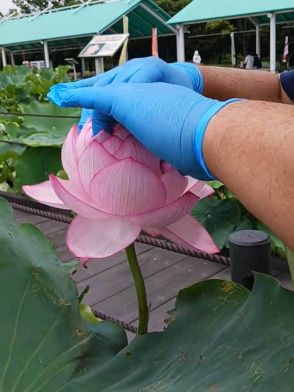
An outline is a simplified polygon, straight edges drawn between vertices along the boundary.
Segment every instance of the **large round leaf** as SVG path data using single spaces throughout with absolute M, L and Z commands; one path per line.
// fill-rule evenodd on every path
M 125 334 L 120 328 L 112 323 L 101 323 L 92 327 L 82 320 L 79 311 L 77 290 L 66 269 L 58 259 L 52 245 L 46 240 L 40 231 L 33 226 L 28 224 L 19 226 L 14 223 L 11 210 L 6 201 L 0 198 L 0 307 L 1 311 L 0 324 L 0 392 L 55 392 L 60 391 L 67 387 L 73 375 L 82 375 L 85 371 L 93 366 L 93 361 L 100 366 L 112 358 L 126 343 Z
M 35 128 L 37 133 L 44 133 L 43 135 L 39 135 L 41 138 L 39 142 L 36 134 L 34 140 L 34 146 L 43 146 L 45 141 L 44 137 L 46 136 L 47 140 L 45 145 L 49 145 L 50 140 L 52 145 L 56 145 L 56 141 L 55 138 L 64 138 L 73 124 L 77 122 L 80 115 L 80 109 L 74 108 L 61 108 L 55 105 L 50 102 L 46 103 L 41 103 L 37 101 L 32 101 L 30 104 L 23 107 L 24 114 L 35 114 L 44 115 L 50 117 L 35 117 L 25 116 L 24 119 L 23 126 L 27 128 Z M 32 146 L 32 137 L 30 137 L 28 143 Z M 62 118 L 66 116 L 74 118 Z M 60 144 L 59 140 L 59 145 L 63 143 L 63 139 Z M 23 142 L 27 141 L 24 138 Z
M 16 177 L 15 181 L 14 186 L 15 191 L 20 192 L 23 185 L 34 184 L 47 180 L 49 175 L 52 173 L 56 173 L 62 168 L 61 157 L 61 152 L 59 148 L 47 148 L 43 147 L 41 148 L 27 148 L 23 155 L 19 157 L 16 163 Z
M 211 198 L 207 198 L 199 201 L 193 209 L 192 214 L 208 231 L 219 248 L 222 249 L 225 245 L 229 236 L 241 222 L 241 212 L 239 202 L 234 199 L 220 200 L 213 197 Z
M 177 301 L 176 310 L 172 315 L 173 320 L 165 332 L 137 338 L 111 361 L 93 371 L 82 379 L 77 379 L 66 392 L 148 392 L 152 391 L 169 392 L 235 392 L 239 391 L 258 392 L 292 392 L 294 383 L 294 293 L 280 287 L 279 283 L 271 277 L 257 275 L 253 293 L 233 283 L 215 280 L 202 282 L 180 292 Z
M 166 331 L 137 338 L 125 349 L 125 336 L 117 326 L 107 323 L 87 326 L 81 319 L 78 309 L 77 293 L 67 271 L 58 260 L 52 247 L 38 230 L 30 225 L 17 226 L 13 221 L 11 211 L 4 200 L 0 200 L 0 306 L 1 310 L 0 327 L 0 392 L 148 392 L 152 391 L 169 392 L 234 392 L 238 391 L 259 392 L 292 392 L 294 383 L 294 293 L 280 287 L 279 283 L 269 276 L 256 275 L 256 283 L 252 293 L 234 283 L 216 280 L 203 282 L 181 291 L 177 299 L 176 309 L 172 314 L 172 320 Z

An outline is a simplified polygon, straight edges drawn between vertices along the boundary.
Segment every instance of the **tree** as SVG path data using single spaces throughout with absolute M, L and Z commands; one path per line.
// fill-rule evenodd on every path
M 79 3 L 79 1 L 77 0 L 60 0 L 62 1 L 56 0 L 24 0 L 13 0 L 13 2 L 19 9 L 21 13 L 26 13 L 26 14 L 30 13 L 34 11 L 39 11 L 43 10 L 48 7 L 51 3 L 53 6 L 53 8 L 59 8 L 61 7 L 74 5 Z
M 172 16 L 174 15 L 182 9 L 193 0 L 155 0 L 156 3 L 163 9 Z

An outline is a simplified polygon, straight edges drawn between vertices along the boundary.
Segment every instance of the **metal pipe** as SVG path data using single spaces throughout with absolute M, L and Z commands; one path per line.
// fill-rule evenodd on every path
M 270 20 L 270 71 L 274 73 L 276 72 L 276 15 L 275 13 L 271 13 L 267 15 Z
M 234 33 L 232 33 L 230 34 L 231 40 L 231 60 L 232 66 L 236 66 L 236 57 L 235 42 L 235 38 Z
M 184 25 L 178 25 L 177 28 L 177 60 L 180 61 L 184 62 L 185 60 L 185 44 L 184 29 Z
M 11 64 L 13 66 L 15 66 L 15 61 L 14 54 L 11 50 L 10 52 Z
M 95 67 L 96 73 L 97 75 L 104 72 L 104 61 L 102 57 L 100 58 L 95 58 Z
M 46 68 L 50 68 L 50 60 L 49 55 L 48 42 L 46 41 L 44 41 L 43 45 L 44 49 L 44 53 L 45 65 Z
M 4 68 L 7 64 L 7 61 L 5 47 L 2 47 L 1 50 L 2 58 L 2 62 Z
M 261 55 L 261 49 L 260 32 L 260 27 L 258 24 L 256 27 L 256 52 L 259 58 Z

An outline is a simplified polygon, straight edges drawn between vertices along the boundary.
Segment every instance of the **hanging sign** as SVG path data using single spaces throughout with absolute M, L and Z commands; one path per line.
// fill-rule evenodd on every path
M 103 57 L 113 57 L 115 54 L 129 37 L 129 34 L 117 34 L 113 35 L 98 35 L 94 36 L 84 49 L 80 52 L 79 57 L 83 58 L 88 57 L 92 58 Z

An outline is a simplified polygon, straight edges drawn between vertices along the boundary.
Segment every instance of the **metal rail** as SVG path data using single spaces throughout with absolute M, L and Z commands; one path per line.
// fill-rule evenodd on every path
M 4 197 L 14 209 L 25 212 L 30 214 L 42 216 L 54 220 L 68 224 L 70 224 L 73 218 L 70 213 L 69 213 L 64 210 L 56 209 L 52 207 L 48 207 L 36 202 L 21 196 L 1 191 L 0 193 L 0 197 Z M 230 259 L 219 255 L 213 255 L 198 251 L 193 251 L 165 240 L 154 238 L 144 234 L 142 234 L 138 237 L 137 242 L 149 245 L 170 251 L 194 257 L 221 264 L 226 266 L 230 266 Z M 137 328 L 130 324 L 107 315 L 98 311 L 94 311 L 94 314 L 99 318 L 106 321 L 112 321 L 116 323 L 126 330 L 137 335 Z

